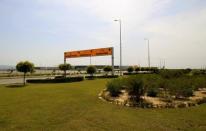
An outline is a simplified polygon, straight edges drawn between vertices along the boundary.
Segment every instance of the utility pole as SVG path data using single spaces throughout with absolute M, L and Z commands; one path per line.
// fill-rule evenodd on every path
M 121 32 L 122 24 L 121 19 L 115 19 L 117 20 L 113 20 L 119 22 L 120 28 L 120 75 L 122 75 L 122 30 Z
M 143 40 L 147 41 L 148 47 L 148 66 L 150 69 L 150 52 L 149 39 L 144 38 L 146 39 Z

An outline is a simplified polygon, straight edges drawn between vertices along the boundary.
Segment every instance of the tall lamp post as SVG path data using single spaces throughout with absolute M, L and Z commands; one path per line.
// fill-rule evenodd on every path
M 148 45 L 148 66 L 150 69 L 150 52 L 149 39 L 146 38 L 143 40 L 147 41 Z
M 120 75 L 122 75 L 122 38 L 121 29 L 122 27 L 121 26 L 122 22 L 121 24 L 121 19 L 116 19 L 113 21 L 119 22 L 120 28 Z

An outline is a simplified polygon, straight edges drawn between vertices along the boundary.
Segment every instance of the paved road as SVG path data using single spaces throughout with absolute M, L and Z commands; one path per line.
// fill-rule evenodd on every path
M 9 84 L 22 83 L 23 83 L 23 78 L 8 78 L 6 79 L 0 79 L 0 84 L 6 84 L 4 85 Z M 48 77 L 34 77 L 30 78 L 26 78 L 29 79 L 39 79 L 42 78 L 40 79 L 50 78 Z

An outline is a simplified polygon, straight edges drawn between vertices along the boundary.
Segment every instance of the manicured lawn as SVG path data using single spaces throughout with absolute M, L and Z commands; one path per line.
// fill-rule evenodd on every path
M 206 130 L 206 105 L 184 109 L 145 109 L 122 107 L 98 100 L 98 94 L 105 86 L 106 80 L 89 80 L 91 81 L 86 81 L 74 83 L 60 84 L 31 84 L 25 87 L 13 88 L 9 88 L 4 86 L 0 86 L 0 130 L 25 130 L 29 131 L 33 130 L 37 131 L 42 130 L 75 130 L 91 131 L 95 130 L 99 131 L 104 130 L 108 131 L 115 130 L 129 131 L 130 130 L 155 130 L 159 131 L 164 130 L 170 131 L 179 130 Z

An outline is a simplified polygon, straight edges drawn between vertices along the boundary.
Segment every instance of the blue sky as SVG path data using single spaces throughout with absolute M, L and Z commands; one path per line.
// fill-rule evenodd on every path
M 113 21 L 115 18 L 121 18 L 123 31 L 122 33 L 123 43 L 123 65 L 136 65 L 147 66 L 147 45 L 143 38 L 149 38 L 151 47 L 151 60 L 152 66 L 159 66 L 162 60 L 166 60 L 166 66 L 170 68 L 184 68 L 188 67 L 195 68 L 206 66 L 206 36 L 206 0 L 138 0 L 89 0 L 85 1 L 81 0 L 0 0 L 0 65 L 15 65 L 18 61 L 25 60 L 30 60 L 38 66 L 55 66 L 63 62 L 63 52 L 69 50 L 77 50 L 113 46 L 115 49 L 115 64 L 119 64 L 119 24 Z M 111 64 L 110 55 L 103 57 L 96 57 L 92 58 L 92 64 Z M 68 59 L 67 61 L 73 65 L 78 64 L 89 64 L 89 58 Z

